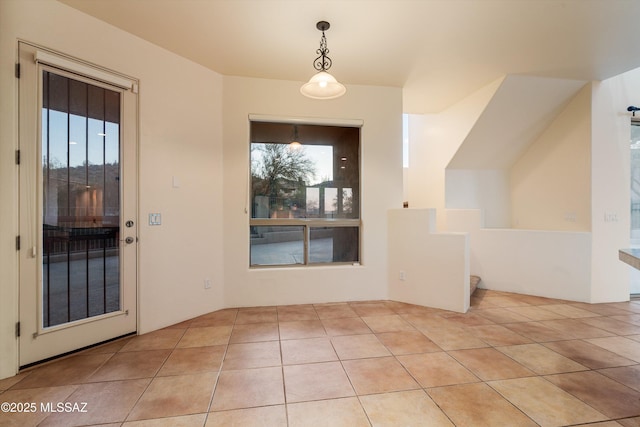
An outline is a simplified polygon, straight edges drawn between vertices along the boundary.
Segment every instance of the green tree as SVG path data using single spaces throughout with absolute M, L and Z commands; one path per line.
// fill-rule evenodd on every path
M 304 148 L 299 146 L 294 148 L 287 144 L 271 143 L 252 143 L 251 167 L 252 183 L 254 195 L 262 195 L 272 197 L 282 197 L 285 189 L 289 190 L 304 186 L 306 182 L 315 177 L 315 166 L 313 161 L 307 157 Z

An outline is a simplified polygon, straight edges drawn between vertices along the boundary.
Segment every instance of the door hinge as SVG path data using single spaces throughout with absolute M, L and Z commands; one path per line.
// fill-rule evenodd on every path
M 19 235 L 17 236 L 16 237 L 16 250 L 19 251 L 21 246 L 21 239 Z
M 20 165 L 21 157 L 21 153 L 19 149 L 15 151 L 15 161 L 16 165 Z
M 15 327 L 15 333 L 16 337 L 20 337 L 21 331 L 21 324 L 20 322 L 16 322 Z
M 15 66 L 15 77 L 19 79 L 21 76 L 21 68 L 20 63 L 16 63 Z

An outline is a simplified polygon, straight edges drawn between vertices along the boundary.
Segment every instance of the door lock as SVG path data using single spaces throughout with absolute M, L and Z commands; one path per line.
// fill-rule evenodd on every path
M 125 238 L 125 242 L 128 244 L 130 244 L 134 242 L 134 238 L 130 236 L 129 236 Z
M 127 222 L 126 220 L 125 226 L 129 228 L 133 227 L 134 223 L 132 220 L 128 220 Z

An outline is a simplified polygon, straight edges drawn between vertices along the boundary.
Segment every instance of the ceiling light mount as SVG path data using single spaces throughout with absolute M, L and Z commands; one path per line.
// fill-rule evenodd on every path
M 327 48 L 327 44 L 326 37 L 324 32 L 330 28 L 330 24 L 326 21 L 320 21 L 316 24 L 316 28 L 322 32 L 322 36 L 320 40 L 320 48 L 315 52 L 321 55 L 317 57 L 314 62 L 314 68 L 319 71 L 327 71 L 331 67 L 332 63 L 331 59 L 328 57 L 329 49 Z
M 307 83 L 302 86 L 300 90 L 303 95 L 315 99 L 333 99 L 341 96 L 346 92 L 346 88 L 333 77 L 328 71 L 332 65 L 332 61 L 328 55 L 329 51 L 325 34 L 325 31 L 331 27 L 328 21 L 320 21 L 316 23 L 316 28 L 323 33 L 320 40 L 320 47 L 315 51 L 319 56 L 314 60 L 313 65 L 318 72 Z
M 319 30 L 324 32 L 330 28 L 330 23 L 326 21 L 319 21 L 318 23 L 317 21 L 316 28 Z

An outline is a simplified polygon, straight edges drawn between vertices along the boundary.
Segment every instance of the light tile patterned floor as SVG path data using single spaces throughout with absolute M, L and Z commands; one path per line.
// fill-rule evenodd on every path
M 0 402 L 36 403 L 36 412 L 18 414 L 0 413 L 0 426 L 74 426 L 78 425 L 211 427 L 218 426 L 539 426 L 587 425 L 592 426 L 640 426 L 640 302 L 589 305 L 478 289 L 472 299 L 472 309 L 463 314 L 386 301 L 229 309 L 211 313 L 146 335 L 119 340 L 27 371 L 0 382 Z M 59 402 L 86 403 L 86 412 L 71 413 L 44 411 L 42 405 Z

